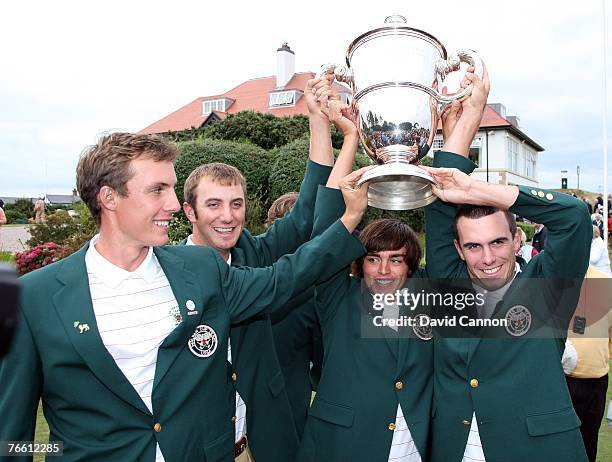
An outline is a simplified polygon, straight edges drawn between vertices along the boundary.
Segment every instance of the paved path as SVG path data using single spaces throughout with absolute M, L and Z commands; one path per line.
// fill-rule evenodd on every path
M 22 251 L 27 248 L 26 241 L 30 238 L 29 229 L 27 226 L 0 226 L 0 250 L 12 252 L 17 252 Z

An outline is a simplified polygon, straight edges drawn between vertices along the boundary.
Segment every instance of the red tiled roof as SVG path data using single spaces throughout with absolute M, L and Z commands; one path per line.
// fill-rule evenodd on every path
M 289 116 L 299 114 L 307 115 L 308 113 L 304 98 L 299 98 L 294 106 L 269 109 L 269 92 L 276 90 L 276 76 L 252 79 L 239 85 L 223 94 L 204 97 L 200 97 L 156 122 L 144 128 L 140 133 L 161 133 L 171 131 L 178 131 L 201 126 L 208 116 L 202 115 L 203 101 L 224 98 L 235 100 L 228 109 L 227 114 L 233 114 L 237 112 L 249 110 L 272 114 L 278 116 Z M 308 80 L 315 77 L 315 73 L 311 72 L 295 73 L 290 80 L 281 90 L 304 90 Z M 347 88 L 341 85 L 335 84 L 337 91 L 348 92 Z M 221 119 L 225 118 L 226 113 L 214 111 Z
M 526 141 L 530 144 L 537 150 L 541 152 L 545 149 L 528 136 L 520 129 L 513 125 L 505 118 L 495 111 L 489 104 L 486 105 L 480 125 L 480 129 L 489 128 L 502 128 L 507 129 Z M 439 120 L 437 130 L 440 133 L 442 129 L 441 120 Z
M 500 115 L 488 104 L 485 108 L 482 119 L 480 124 L 480 128 L 501 127 L 513 125 L 507 120 Z M 438 130 L 442 130 L 441 119 L 438 122 Z

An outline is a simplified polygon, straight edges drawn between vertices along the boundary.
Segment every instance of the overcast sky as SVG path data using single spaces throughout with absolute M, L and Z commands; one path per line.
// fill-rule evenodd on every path
M 34 196 L 49 193 L 70 193 L 74 185 L 74 170 L 81 150 L 109 130 L 137 131 L 198 97 L 221 93 L 250 78 L 274 75 L 276 68 L 276 49 L 286 40 L 296 54 L 296 71 L 317 71 L 323 62 L 342 62 L 348 44 L 358 35 L 382 23 L 386 15 L 401 14 L 407 17 L 409 25 L 431 32 L 450 50 L 463 47 L 477 49 L 487 64 L 493 85 L 488 102 L 503 102 L 509 115 L 519 116 L 522 130 L 547 150 L 539 158 L 540 186 L 560 187 L 560 170 L 569 170 L 569 187 L 576 187 L 576 165 L 581 165 L 580 187 L 598 192 L 603 186 L 603 141 L 601 115 L 603 110 L 602 1 L 516 0 L 507 2 L 438 0 L 434 2 L 413 0 L 364 2 L 305 1 L 293 6 L 287 1 L 234 2 L 196 1 L 38 1 L 4 2 L 0 19 L 0 36 L 4 65 L 0 77 L 0 196 Z M 607 5 L 608 53 L 612 50 L 612 5 Z M 608 57 L 608 94 L 612 96 L 612 58 Z M 612 115 L 612 97 L 608 96 L 608 114 Z M 608 131 L 609 147 L 612 143 L 610 122 Z

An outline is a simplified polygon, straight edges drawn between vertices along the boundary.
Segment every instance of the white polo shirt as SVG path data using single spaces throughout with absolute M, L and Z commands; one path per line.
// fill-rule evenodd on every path
M 400 404 L 398 403 L 392 441 L 388 459 L 389 462 L 421 462 L 420 454 L 407 425 Z M 382 315 L 384 319 L 399 319 L 399 308 L 396 304 L 389 305 L 385 304 Z M 391 328 L 397 332 L 398 328 L 395 324 Z
M 237 391 L 236 392 L 236 403 L 235 414 L 236 418 L 235 427 L 235 441 L 238 442 L 246 433 L 246 404 Z M 228 348 L 227 359 L 230 364 L 232 363 L 231 342 L 228 337 Z M 189 235 L 186 241 L 186 245 L 196 245 L 192 239 L 192 235 Z M 231 253 L 226 263 L 231 266 Z
M 96 235 L 91 240 L 85 259 L 93 308 L 100 335 L 104 345 L 149 410 L 154 413 L 151 396 L 159 346 L 180 322 L 178 305 L 165 274 L 151 248 L 145 259 L 136 270 L 130 272 L 116 266 L 99 254 L 95 247 L 100 236 Z M 156 448 L 156 462 L 165 461 L 157 443 Z
M 515 263 L 515 271 L 514 276 L 510 281 L 500 288 L 494 291 L 488 291 L 476 284 L 471 284 L 477 293 L 484 294 L 484 305 L 478 309 L 479 318 L 491 318 L 492 315 L 498 302 L 502 300 L 517 274 L 521 271 L 519 263 Z M 481 441 L 475 412 L 473 412 L 471 424 L 467 442 L 463 457 L 461 462 L 486 462 L 486 461 Z

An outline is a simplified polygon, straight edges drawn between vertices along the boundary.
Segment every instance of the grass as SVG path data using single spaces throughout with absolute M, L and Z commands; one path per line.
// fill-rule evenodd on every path
M 600 428 L 599 435 L 597 462 L 603 462 L 612 460 L 612 427 L 608 427 L 605 414 Z M 47 442 L 49 437 L 49 432 L 47 424 L 42 413 L 42 407 L 39 405 L 37 422 L 36 427 L 36 432 L 35 441 L 40 443 Z M 607 390 L 607 404 L 612 400 L 612 380 Z M 34 457 L 34 462 L 40 462 L 44 461 L 44 457 L 39 455 Z M 612 362 L 611 360 L 610 365 L 612 371 Z
M 11 252 L 0 250 L 0 262 L 4 262 L 13 263 L 15 257 L 13 253 Z

